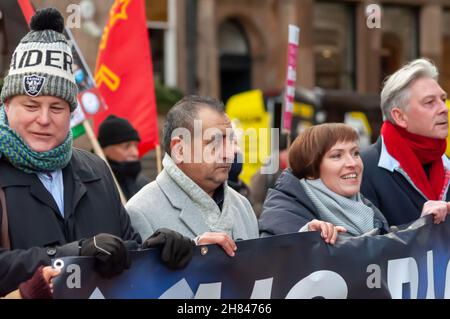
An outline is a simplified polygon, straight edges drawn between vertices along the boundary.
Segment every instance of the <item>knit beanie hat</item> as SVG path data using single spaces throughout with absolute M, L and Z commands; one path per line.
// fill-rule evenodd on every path
M 5 79 L 0 98 L 2 103 L 9 98 L 17 95 L 42 96 L 53 96 L 58 97 L 68 102 L 72 113 L 77 106 L 77 87 L 74 76 L 72 67 L 73 59 L 71 49 L 66 38 L 63 34 L 64 26 L 64 20 L 60 12 L 53 8 L 47 8 L 37 11 L 32 18 L 30 24 L 31 31 L 23 37 L 12 56 L 9 72 Z
M 102 148 L 111 145 L 117 144 L 130 141 L 136 141 L 140 142 L 140 138 L 138 132 L 130 123 L 127 119 L 118 117 L 114 115 L 109 115 L 101 124 L 99 128 L 98 140 Z

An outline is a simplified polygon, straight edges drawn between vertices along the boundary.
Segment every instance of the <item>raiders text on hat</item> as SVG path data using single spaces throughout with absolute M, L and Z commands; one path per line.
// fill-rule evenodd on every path
M 14 52 L 11 63 L 11 70 L 15 70 L 19 68 L 23 68 L 35 66 L 44 66 L 53 67 L 67 71 L 72 72 L 72 59 L 71 55 L 64 51 L 60 50 L 46 50 L 30 49 L 30 50 L 19 52 Z M 19 58 L 18 55 L 22 55 Z

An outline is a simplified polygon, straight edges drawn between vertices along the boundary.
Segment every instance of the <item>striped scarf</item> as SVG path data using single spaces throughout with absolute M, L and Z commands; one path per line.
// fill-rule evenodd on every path
M 347 234 L 354 236 L 359 236 L 374 229 L 374 210 L 370 207 L 363 203 L 359 193 L 353 198 L 347 198 L 332 191 L 319 179 L 312 180 L 304 179 L 300 179 L 300 182 L 304 189 L 306 194 L 317 209 L 319 215 L 323 221 L 329 222 L 336 226 L 341 226 L 347 229 Z
M 72 144 L 73 140 L 71 130 L 63 143 L 50 151 L 42 152 L 34 152 L 19 135 L 12 129 L 9 126 L 5 110 L 3 105 L 0 105 L 0 156 L 6 157 L 13 166 L 27 173 L 31 173 L 46 172 L 64 168 L 70 161 L 72 154 Z

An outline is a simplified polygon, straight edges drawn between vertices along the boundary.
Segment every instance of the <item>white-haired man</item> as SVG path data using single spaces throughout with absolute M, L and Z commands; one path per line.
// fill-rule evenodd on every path
M 445 155 L 446 139 L 448 132 L 448 110 L 445 104 L 447 94 L 438 83 L 438 70 L 428 59 L 417 59 L 407 64 L 387 78 L 381 93 L 381 107 L 384 121 L 378 141 L 361 154 L 365 166 L 361 192 L 381 210 L 390 224 L 398 225 L 410 222 L 427 213 L 431 207 L 439 206 L 443 210 L 448 210 L 449 193 L 448 189 L 450 173 L 450 162 Z

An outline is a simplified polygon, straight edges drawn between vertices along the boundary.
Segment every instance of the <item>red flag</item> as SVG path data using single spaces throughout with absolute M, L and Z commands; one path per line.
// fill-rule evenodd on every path
M 155 95 L 154 90 L 153 71 L 148 33 L 146 27 L 145 0 L 115 0 L 110 12 L 108 21 L 105 27 L 99 47 L 95 77 L 96 84 L 109 108 L 94 115 L 94 128 L 97 133 L 98 128 L 102 121 L 111 113 L 128 119 L 133 126 L 138 130 L 141 140 L 139 147 L 140 156 L 159 145 Z
M 30 0 L 19 0 L 15 1 L 11 0 L 12 1 L 0 1 L 0 11 L 2 15 L 2 24 L 5 39 L 2 42 L 2 49 L 4 56 L 11 57 L 15 49 L 19 43 L 22 37 L 26 35 L 29 31 L 29 27 L 28 25 L 32 15 L 34 14 L 34 10 L 29 1 Z
M 31 17 L 34 15 L 35 11 L 31 4 L 29 0 L 18 0 L 18 3 L 21 8 L 22 12 L 23 13 L 26 20 L 27 24 L 29 24 L 31 20 Z

